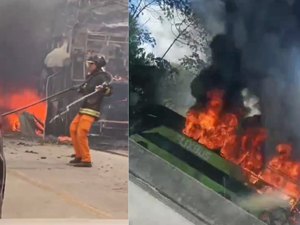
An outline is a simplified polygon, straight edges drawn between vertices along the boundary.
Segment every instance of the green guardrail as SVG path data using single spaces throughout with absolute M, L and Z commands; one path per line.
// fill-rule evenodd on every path
M 231 196 L 231 197 L 235 195 L 234 193 L 226 189 L 221 185 L 217 183 L 197 170 L 190 166 L 185 162 L 179 159 L 163 149 L 137 134 L 130 137 L 136 142 L 142 146 L 147 148 L 148 150 L 166 161 L 180 170 L 204 184 L 208 187 L 211 188 L 217 192 L 221 194 L 225 194 Z
M 217 154 L 209 150 L 202 145 L 189 138 L 184 135 L 164 126 L 160 126 L 137 134 L 131 135 L 130 138 L 154 154 L 158 156 L 186 174 L 192 177 L 216 192 L 228 198 L 233 202 L 241 196 L 245 194 L 250 194 L 256 191 L 245 184 L 245 180 L 240 167 L 224 159 Z

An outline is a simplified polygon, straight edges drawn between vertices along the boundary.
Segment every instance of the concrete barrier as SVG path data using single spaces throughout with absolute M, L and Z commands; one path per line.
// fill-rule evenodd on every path
M 145 183 L 154 188 L 163 196 L 181 207 L 182 211 L 186 211 L 186 213 L 192 215 L 204 224 L 215 225 L 264 225 L 264 223 L 255 217 L 215 192 L 181 171 L 174 166 L 149 151 L 132 140 L 130 140 L 129 143 L 129 166 L 130 174 L 138 179 L 140 179 Z M 143 204 L 147 204 L 145 201 Z

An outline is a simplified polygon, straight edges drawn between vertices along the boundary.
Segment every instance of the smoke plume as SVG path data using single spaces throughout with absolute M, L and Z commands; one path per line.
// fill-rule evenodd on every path
M 288 199 L 285 199 L 285 195 L 284 197 L 281 192 L 277 191 L 273 191 L 275 192 L 265 193 L 264 195 L 258 194 L 253 194 L 249 196 L 247 196 L 238 200 L 238 204 L 242 206 L 244 209 L 257 212 L 267 210 L 273 210 L 277 208 L 289 208 L 289 203 Z
M 214 37 L 211 45 L 213 57 L 213 64 L 202 72 L 192 83 L 192 94 L 200 105 L 205 103 L 205 93 L 211 88 L 222 88 L 227 91 L 226 102 L 228 109 L 243 103 L 241 91 L 245 88 L 259 98 L 260 108 L 262 115 L 262 125 L 269 129 L 269 137 L 267 145 L 267 152 L 273 153 L 275 144 L 285 141 L 292 142 L 296 148 L 300 148 L 300 118 L 299 114 L 300 106 L 300 27 L 300 1 L 280 0 L 219 0 L 219 4 L 212 3 L 215 1 L 206 0 L 211 4 L 193 4 L 195 13 L 208 12 L 212 13 L 204 25 L 210 30 L 217 30 L 213 28 L 225 26 L 225 33 L 220 32 Z M 210 8 L 215 5 L 216 11 Z
M 203 22 L 206 27 L 206 29 L 212 36 L 226 32 L 225 31 L 225 24 L 224 22 L 226 13 L 225 15 L 224 5 L 223 1 L 217 0 L 192 0 L 191 3 L 194 10 L 201 18 Z
M 43 64 L 43 60 L 48 50 L 47 47 L 48 42 L 55 36 L 55 29 L 57 29 L 58 16 L 59 12 L 58 8 L 64 4 L 64 0 L 1 0 L 0 3 L 0 74 L 0 86 L 7 88 L 19 89 L 25 86 L 32 86 L 38 78 L 41 72 Z

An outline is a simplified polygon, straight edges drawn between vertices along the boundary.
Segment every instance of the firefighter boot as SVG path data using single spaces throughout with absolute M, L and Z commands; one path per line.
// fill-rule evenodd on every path
M 69 160 L 69 164 L 74 164 L 81 163 L 81 158 L 75 158 L 70 161 Z
M 73 165 L 75 166 L 73 167 L 92 167 L 92 163 L 90 162 L 81 162 Z

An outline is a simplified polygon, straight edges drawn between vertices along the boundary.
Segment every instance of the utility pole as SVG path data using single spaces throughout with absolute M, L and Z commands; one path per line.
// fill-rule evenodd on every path
M 171 44 L 168 48 L 164 54 L 161 58 L 161 59 L 165 59 L 164 58 L 173 46 L 181 36 L 182 35 L 186 32 L 189 27 L 190 27 L 191 23 L 186 27 L 186 28 L 179 33 Z

